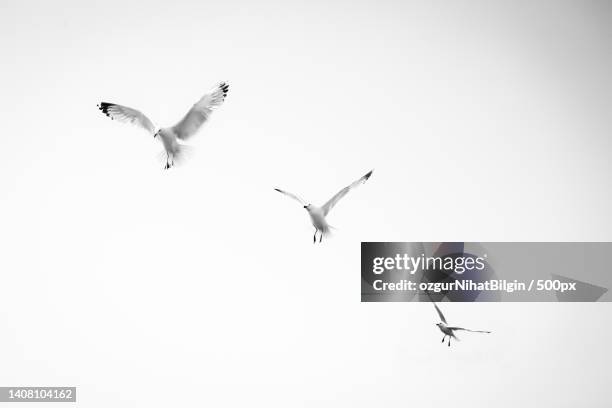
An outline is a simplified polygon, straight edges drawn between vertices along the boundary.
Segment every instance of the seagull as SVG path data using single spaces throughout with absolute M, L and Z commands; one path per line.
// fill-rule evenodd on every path
M 440 330 L 444 335 L 442 341 L 443 344 L 448 335 L 448 345 L 450 348 L 450 341 L 451 337 L 458 341 L 459 341 L 454 332 L 457 331 L 465 331 L 479 333 L 492 333 L 488 331 L 473 330 L 460 327 L 455 327 L 449 326 L 443 314 L 440 309 L 430 296 L 429 292 L 427 292 L 428 297 L 433 304 L 440 318 L 441 322 L 436 324 Z
M 182 141 L 186 140 L 195 135 L 202 125 L 207 121 L 213 110 L 219 107 L 224 101 L 228 91 L 229 85 L 225 82 L 221 82 L 199 100 L 178 123 L 171 127 L 161 128 L 157 130 L 153 123 L 146 115 L 135 109 L 113 103 L 101 102 L 98 107 L 104 114 L 114 120 L 139 126 L 149 132 L 155 138 L 159 137 L 163 145 L 166 155 L 166 160 L 165 169 L 170 169 L 174 163 L 182 158 L 188 146 L 179 143 L 179 139 Z
M 358 180 L 341 190 L 322 206 L 320 207 L 310 204 L 305 201 L 299 196 L 277 188 L 275 190 L 290 197 L 300 202 L 307 211 L 315 228 L 315 233 L 313 239 L 313 243 L 316 243 L 317 239 L 317 233 L 320 233 L 319 242 L 321 244 L 323 236 L 329 234 L 331 226 L 327 222 L 325 218 L 329 212 L 337 203 L 341 199 L 351 190 L 369 179 L 373 171 L 373 169 Z

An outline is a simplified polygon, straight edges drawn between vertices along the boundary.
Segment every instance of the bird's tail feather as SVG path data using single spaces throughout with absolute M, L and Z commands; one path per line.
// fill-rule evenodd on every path
M 332 230 L 335 230 L 336 228 L 330 225 L 327 225 L 327 229 L 326 227 L 322 232 L 325 239 L 327 239 L 332 238 L 334 234 L 333 235 Z
M 193 156 L 194 150 L 195 149 L 191 146 L 185 145 L 180 144 L 174 154 L 174 164 L 179 165 L 181 165 L 185 163 L 189 158 Z
M 174 153 L 168 154 L 165 150 L 161 151 L 158 155 L 158 160 L 161 164 L 165 166 L 168 160 L 171 166 L 178 166 L 183 165 L 189 158 L 193 156 L 194 150 L 192 146 L 180 144 L 177 148 Z

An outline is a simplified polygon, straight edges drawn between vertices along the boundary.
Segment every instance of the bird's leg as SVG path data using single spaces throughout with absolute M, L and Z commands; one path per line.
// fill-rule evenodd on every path
M 450 344 L 451 336 L 449 336 L 448 343 L 448 347 L 450 347 Z
M 320 232 L 320 236 L 319 243 L 323 242 L 322 241 L 323 233 L 323 231 Z
M 315 232 L 313 238 L 313 243 L 316 243 L 316 237 L 318 229 L 315 229 Z
M 441 340 L 442 344 L 445 340 L 446 338 L 446 335 L 444 335 L 442 341 Z
M 169 163 L 169 154 L 167 151 L 167 155 L 166 164 L 164 168 L 167 169 L 169 169 L 170 168 Z

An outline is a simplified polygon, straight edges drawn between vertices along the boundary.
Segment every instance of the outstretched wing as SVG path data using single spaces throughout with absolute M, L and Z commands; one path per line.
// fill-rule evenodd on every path
M 459 327 L 448 327 L 449 329 L 454 330 L 466 331 L 470 332 L 481 333 L 492 333 L 489 331 L 471 330 L 469 329 Z
M 327 202 L 322 206 L 323 215 L 327 215 L 331 209 L 335 206 L 338 201 L 342 198 L 352 189 L 363 183 L 368 180 L 374 170 L 372 170 L 358 180 L 354 182 L 340 191 L 335 195 Z
M 303 205 L 307 205 L 307 203 L 300 197 L 296 195 L 282 190 L 277 188 L 275 188 L 275 190 L 281 193 L 290 197 L 299 202 Z
M 210 92 L 205 95 L 194 105 L 180 122 L 179 122 L 172 128 L 178 138 L 185 140 L 194 135 L 202 125 L 203 123 L 207 121 L 212 112 L 223 103 L 228 91 L 229 86 L 226 82 L 221 82 Z
M 426 293 L 430 300 L 433 304 L 438 314 L 441 321 L 445 324 L 447 324 L 447 322 L 443 314 L 437 305 L 432 298 L 428 291 L 426 291 Z
M 155 132 L 155 127 L 149 118 L 139 111 L 135 109 L 113 103 L 101 102 L 98 108 L 100 110 L 107 116 L 114 120 L 125 123 L 130 123 L 139 126 L 143 128 L 153 135 Z
M 441 320 L 444 324 L 447 324 L 447 322 L 443 314 L 435 302 L 432 301 L 437 312 Z

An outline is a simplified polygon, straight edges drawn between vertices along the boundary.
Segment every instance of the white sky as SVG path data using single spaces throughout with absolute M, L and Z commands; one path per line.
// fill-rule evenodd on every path
M 611 131 L 612 7 L 605 1 L 338 2 L 76 1 L 4 2 L 0 5 L 1 125 L 0 208 L 3 289 L 0 298 L 0 385 L 77 385 L 80 407 L 244 406 L 399 407 L 410 405 L 601 407 L 612 396 L 607 381 L 612 337 L 610 304 L 442 304 L 450 323 L 495 331 L 488 337 L 464 334 L 456 347 L 441 346 L 434 309 L 428 304 L 360 304 L 359 242 L 366 241 L 607 241 L 612 239 Z M 173 125 L 206 90 L 220 80 L 230 81 L 229 97 L 194 141 L 198 153 L 183 167 L 165 172 L 156 157 L 162 146 L 140 130 L 110 121 L 95 108 L 101 100 L 137 107 L 161 126 Z M 313 230 L 303 208 L 272 190 L 280 186 L 320 205 L 341 188 L 374 167 L 372 179 L 344 199 L 329 216 L 337 234 L 322 246 L 312 246 Z

